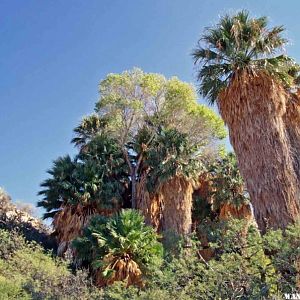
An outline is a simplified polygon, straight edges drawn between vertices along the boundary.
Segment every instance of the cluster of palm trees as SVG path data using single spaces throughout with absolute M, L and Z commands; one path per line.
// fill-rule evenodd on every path
M 230 140 L 236 154 L 238 167 L 245 181 L 246 190 L 233 157 L 229 155 L 222 163 L 210 164 L 220 154 L 218 142 L 225 136 L 222 120 L 207 108 L 198 104 L 192 86 L 175 78 L 167 79 L 161 75 L 143 72 L 137 69 L 119 74 L 110 74 L 100 84 L 100 99 L 96 106 L 94 114 L 84 118 L 74 131 L 76 135 L 72 142 L 78 147 L 80 153 L 73 159 L 68 156 L 57 159 L 49 173 L 51 177 L 42 183 L 43 190 L 39 194 L 45 197 L 37 204 L 47 209 L 46 217 L 52 217 L 54 228 L 60 244 L 59 250 L 62 254 L 70 247 L 73 240 L 82 235 L 84 228 L 90 225 L 95 232 L 86 233 L 85 240 L 77 240 L 77 250 L 72 249 L 74 255 L 80 257 L 80 245 L 91 245 L 93 259 L 102 258 L 102 271 L 115 269 L 116 280 L 122 279 L 125 273 L 134 281 L 140 281 L 140 267 L 135 262 L 136 253 L 129 249 L 124 250 L 120 256 L 116 254 L 124 246 L 121 242 L 129 238 L 129 231 L 124 235 L 124 221 L 126 217 L 139 219 L 138 226 L 143 223 L 138 215 L 129 212 L 117 217 L 114 213 L 129 207 L 139 210 L 143 215 L 146 223 L 159 232 L 173 231 L 180 235 L 190 234 L 192 222 L 197 223 L 192 217 L 193 202 L 199 217 L 211 203 L 222 218 L 228 218 L 228 214 L 248 217 L 251 211 L 248 201 L 250 197 L 259 229 L 263 232 L 268 228 L 284 228 L 289 224 L 297 221 L 300 214 L 300 108 L 300 100 L 297 88 L 299 67 L 293 59 L 282 53 L 286 41 L 282 36 L 284 30 L 282 26 L 269 28 L 265 17 L 251 18 L 248 12 L 242 11 L 234 15 L 223 16 L 217 25 L 206 29 L 192 55 L 197 69 L 199 92 L 212 104 L 217 103 L 221 115 L 229 130 Z M 114 217 L 97 223 L 93 217 L 100 215 Z M 141 226 L 136 237 L 140 244 L 141 232 L 150 230 Z M 110 244 L 118 238 L 112 248 L 117 247 L 116 253 L 109 251 Z M 125 265 L 135 271 L 129 274 L 126 270 Z M 200 197 L 196 203 L 194 195 L 198 193 Z M 105 226 L 109 226 L 112 232 L 105 231 Z M 205 206 L 202 196 L 206 193 Z M 154 243 L 152 232 L 149 239 Z M 208 192 L 201 190 L 205 185 Z M 240 203 L 246 204 L 240 209 Z
M 59 252 L 64 253 L 74 238 L 80 234 L 84 226 L 88 224 L 91 217 L 96 214 L 109 215 L 121 209 L 130 207 L 142 211 L 147 224 L 154 226 L 159 231 L 174 231 L 178 234 L 186 234 L 190 232 L 192 221 L 191 217 L 193 186 L 192 182 L 203 169 L 203 159 L 209 159 L 217 150 L 218 141 L 226 136 L 222 120 L 210 109 L 197 103 L 196 94 L 192 86 L 175 78 L 167 79 L 160 74 L 145 73 L 137 68 L 120 74 L 110 74 L 100 84 L 100 99 L 95 108 L 95 113 L 84 118 L 74 130 L 75 136 L 72 141 L 79 150 L 78 155 L 73 159 L 68 156 L 57 159 L 49 173 L 51 177 L 42 184 L 43 189 L 39 194 L 45 197 L 37 204 L 47 209 L 46 217 L 52 217 L 56 235 L 60 243 Z

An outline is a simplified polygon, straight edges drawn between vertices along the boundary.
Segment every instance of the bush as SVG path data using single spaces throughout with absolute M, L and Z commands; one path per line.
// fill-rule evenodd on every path
M 38 300 L 47 299 L 100 299 L 102 293 L 93 286 L 86 273 L 79 271 L 74 275 L 68 268 L 67 262 L 54 258 L 50 252 L 46 253 L 42 247 L 35 243 L 26 242 L 23 237 L 14 232 L 11 233 L 4 230 L 0 230 L 0 237 L 2 238 L 0 244 L 0 252 L 1 256 L 0 263 L 0 299 L 34 299 Z
M 199 241 L 195 240 L 190 249 L 180 247 L 175 256 L 168 251 L 161 265 L 152 263 L 151 257 L 156 256 L 149 256 L 147 279 L 144 286 L 128 286 L 126 281 L 120 281 L 99 290 L 93 285 L 86 272 L 77 270 L 76 274 L 71 272 L 66 261 L 55 258 L 50 252 L 46 253 L 42 247 L 34 243 L 26 242 L 24 238 L 17 233 L 0 230 L 0 299 L 58 299 L 80 299 L 121 300 L 125 299 L 140 300 L 150 300 L 154 299 L 165 300 L 192 300 L 231 299 L 281 299 L 284 293 L 295 293 L 297 289 L 297 282 L 299 274 L 300 248 L 300 224 L 291 225 L 285 231 L 279 230 L 270 230 L 262 237 L 254 226 L 245 227 L 244 221 L 234 219 L 227 222 L 205 222 L 209 245 L 214 251 L 214 257 L 208 261 L 204 261 L 200 255 L 199 248 Z M 110 219 L 94 219 L 91 224 L 90 233 L 95 233 L 94 238 L 99 242 L 101 236 L 107 238 L 106 242 L 101 244 L 103 253 L 107 253 L 107 249 L 114 249 L 114 255 L 120 252 L 120 242 L 128 246 L 128 233 L 132 233 L 129 245 L 136 245 L 136 249 L 144 253 L 141 244 L 135 242 L 140 230 L 131 231 L 132 225 L 136 228 L 136 212 L 126 211 L 127 217 L 120 215 Z M 131 216 L 135 220 L 132 224 Z M 98 228 L 98 233 L 93 229 Z
M 161 268 L 154 270 L 148 278 L 146 288 L 142 289 L 133 288 L 125 289 L 119 284 L 106 288 L 104 294 L 104 299 L 175 299 L 186 300 L 197 299 L 201 300 L 218 299 L 281 299 L 283 292 L 291 293 L 296 289 L 295 280 L 288 278 L 284 281 L 282 277 L 285 273 L 278 267 L 284 256 L 286 262 L 295 262 L 297 258 L 295 248 L 299 242 L 299 227 L 295 225 L 289 227 L 281 237 L 278 231 L 269 231 L 269 236 L 261 237 L 257 229 L 251 225 L 246 231 L 244 221 L 237 220 L 221 223 L 214 223 L 208 228 L 210 245 L 214 250 L 215 256 L 210 260 L 206 262 L 202 260 L 196 248 L 184 249 L 176 257 L 168 256 Z M 269 243 L 273 240 L 272 250 L 273 255 L 267 254 L 267 245 L 271 249 Z M 293 263 L 290 264 L 290 274 L 296 275 Z M 288 287 L 282 284 L 286 280 L 290 284 Z M 281 249 L 274 250 L 275 245 Z M 274 235 L 280 236 L 274 240 Z
M 2 229 L 0 229 L 0 259 L 7 259 L 11 257 L 16 251 L 25 247 L 26 243 L 24 238 L 15 231 L 9 231 Z
M 294 293 L 299 292 L 300 284 L 300 223 L 296 223 L 298 224 L 288 226 L 285 231 L 280 230 L 273 231 L 271 230 L 266 233 L 263 238 L 265 251 L 269 255 L 276 270 L 278 274 L 278 280 L 277 285 L 279 290 L 280 290 L 284 293 Z

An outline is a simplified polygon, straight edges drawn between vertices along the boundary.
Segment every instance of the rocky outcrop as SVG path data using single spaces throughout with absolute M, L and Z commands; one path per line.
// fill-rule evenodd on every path
M 51 236 L 52 230 L 48 227 L 39 219 L 34 217 L 27 211 L 23 208 L 18 208 L 12 201 L 11 197 L 0 187 L 0 228 L 4 229 L 17 231 L 23 234 L 25 238 L 29 241 L 35 241 L 40 244 L 47 249 L 56 249 L 54 238 Z

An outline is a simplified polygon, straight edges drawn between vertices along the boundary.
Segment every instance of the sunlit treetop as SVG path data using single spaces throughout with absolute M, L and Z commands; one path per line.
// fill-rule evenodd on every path
M 168 79 L 162 75 L 153 73 L 144 73 L 141 69 L 134 68 L 133 70 L 124 72 L 120 74 L 109 74 L 105 79 L 100 82 L 99 89 L 100 97 L 95 110 L 101 120 L 106 120 L 106 130 L 110 132 L 122 144 L 130 142 L 138 132 L 142 128 L 146 125 L 164 126 L 166 128 L 175 128 L 181 132 L 189 134 L 195 142 L 208 143 L 214 139 L 221 139 L 225 137 L 226 133 L 223 122 L 212 110 L 197 102 L 197 95 L 194 88 L 191 84 L 181 81 L 175 77 Z

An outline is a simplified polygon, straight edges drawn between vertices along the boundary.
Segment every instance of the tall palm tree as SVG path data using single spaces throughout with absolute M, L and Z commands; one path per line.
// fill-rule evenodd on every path
M 263 232 L 267 226 L 274 227 L 285 227 L 288 223 L 293 222 L 299 217 L 299 190 L 290 152 L 290 146 L 283 120 L 283 116 L 286 110 L 287 97 L 285 88 L 292 83 L 294 77 L 290 75 L 290 70 L 295 67 L 291 59 L 279 53 L 287 41 L 282 37 L 283 27 L 279 26 L 268 28 L 267 17 L 251 18 L 248 12 L 242 11 L 233 16 L 227 15 L 223 16 L 217 25 L 206 29 L 193 53 L 194 61 L 199 67 L 198 73 L 199 91 L 212 104 L 217 102 L 221 115 L 229 129 L 230 140 L 237 156 L 240 170 L 245 180 L 254 209 L 255 216 L 259 226 Z

